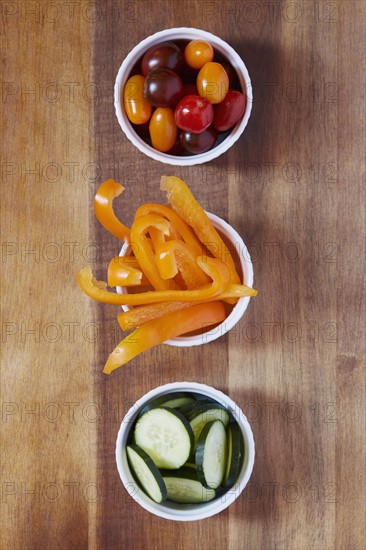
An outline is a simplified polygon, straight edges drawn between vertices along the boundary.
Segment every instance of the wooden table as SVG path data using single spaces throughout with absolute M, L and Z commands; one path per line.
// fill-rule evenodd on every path
M 364 0 L 275 2 L 124 0 L 80 2 L 16 0 L 2 3 L 2 75 L 2 453 L 2 549 L 142 549 L 237 549 L 362 550 L 365 546 L 365 447 L 364 338 L 365 122 L 365 4 Z M 158 186 L 161 174 L 175 174 L 186 181 L 205 208 L 230 221 L 248 245 L 253 259 L 258 297 L 252 300 L 244 318 L 231 334 L 205 346 L 185 350 L 164 346 L 148 351 L 108 378 L 101 369 L 112 347 L 121 339 L 115 308 L 94 303 L 81 293 L 74 279 L 79 269 L 89 263 L 98 276 L 104 276 L 107 263 L 119 244 L 100 227 L 93 215 L 92 200 L 99 183 L 110 176 L 125 184 L 126 192 L 118 201 L 117 212 L 129 225 L 135 208 L 143 202 L 164 200 Z M 114 446 L 119 424 L 130 405 L 150 388 L 176 380 L 196 380 L 226 391 L 243 409 L 253 426 L 257 455 L 250 486 L 231 507 L 219 515 L 197 523 L 177 524 L 152 516 L 136 504 L 122 486 L 115 467 Z M 249 125 L 239 142 L 228 153 L 207 165 L 175 169 L 144 157 L 125 139 L 114 116 L 113 82 L 121 62 L 134 45 L 156 30 L 177 26 L 192 26 L 208 30 L 228 41 L 244 59 L 253 82 L 255 100 Z

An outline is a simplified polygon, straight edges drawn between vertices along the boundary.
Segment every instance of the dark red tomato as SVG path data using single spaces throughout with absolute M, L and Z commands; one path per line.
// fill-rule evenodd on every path
M 180 142 L 179 135 L 178 135 L 175 143 L 172 148 L 168 151 L 167 152 L 168 154 L 176 156 L 180 156 L 184 154 L 185 152 Z
M 183 86 L 183 96 L 194 95 L 198 95 L 198 92 L 196 84 L 191 82 L 189 83 L 184 83 Z
M 212 148 L 215 143 L 217 138 L 217 134 L 214 128 L 211 125 L 209 128 L 199 134 L 196 134 L 189 132 L 182 131 L 180 134 L 180 142 L 184 149 L 192 154 L 196 154 L 203 153 L 207 151 Z
M 185 83 L 196 83 L 198 72 L 198 70 L 192 68 L 187 65 L 188 64 L 183 63 L 183 67 L 181 72 L 180 75 Z
M 213 120 L 214 111 L 211 103 L 206 99 L 197 95 L 189 95 L 182 98 L 176 107 L 175 112 L 175 122 L 178 127 L 183 130 L 194 133 L 200 133 L 210 126 Z
M 183 54 L 179 47 L 172 42 L 164 42 L 149 49 L 144 55 L 141 64 L 141 70 L 143 75 L 146 76 L 152 70 L 160 68 L 168 68 L 178 73 L 182 70 L 183 64 Z
M 180 77 L 173 71 L 169 69 L 157 69 L 152 71 L 146 76 L 144 88 L 144 96 L 154 107 L 169 107 L 174 108 L 182 97 L 183 93 L 183 83 Z
M 232 65 L 222 56 L 218 54 L 215 54 L 215 56 L 214 60 L 220 63 L 224 68 L 228 76 L 229 80 L 229 89 L 240 89 L 240 86 L 237 74 Z
M 213 124 L 216 130 L 221 132 L 232 128 L 242 117 L 246 108 L 246 96 L 240 92 L 233 90 L 229 90 L 222 102 L 214 106 L 214 113 Z

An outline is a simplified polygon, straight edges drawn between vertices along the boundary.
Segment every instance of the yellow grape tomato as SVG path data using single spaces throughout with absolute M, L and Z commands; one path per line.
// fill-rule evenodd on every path
M 220 63 L 214 62 L 207 62 L 200 70 L 197 77 L 197 87 L 199 95 L 206 98 L 208 100 L 213 104 L 217 104 L 224 100 L 229 88 L 229 78 L 224 68 Z
M 126 83 L 123 92 L 123 101 L 124 109 L 128 118 L 132 123 L 137 125 L 146 123 L 150 119 L 152 112 L 152 105 L 144 98 L 144 86 L 145 78 L 141 75 L 135 75 L 130 77 Z
M 207 63 L 212 61 L 214 56 L 214 51 L 212 47 L 208 42 L 201 40 L 193 40 L 187 44 L 184 53 L 185 60 L 188 66 L 195 69 L 200 69 Z
M 177 127 L 175 122 L 173 109 L 166 107 L 159 107 L 154 112 L 150 120 L 149 129 L 152 146 L 161 152 L 167 152 L 173 147 L 176 141 L 177 133 Z

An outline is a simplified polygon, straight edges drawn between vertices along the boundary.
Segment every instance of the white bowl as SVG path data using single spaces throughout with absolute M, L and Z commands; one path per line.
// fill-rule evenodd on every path
M 204 519 L 219 513 L 232 504 L 239 496 L 249 481 L 253 469 L 255 454 L 255 446 L 251 428 L 246 417 L 238 405 L 223 393 L 209 386 L 193 382 L 175 382 L 158 387 L 150 391 L 138 400 L 127 413 L 121 423 L 116 442 L 116 456 L 117 468 L 121 479 L 128 493 L 138 504 L 151 513 L 164 518 L 177 521 L 192 521 Z M 160 504 L 155 502 L 146 495 L 143 490 L 139 488 L 130 470 L 127 458 L 126 447 L 131 429 L 141 409 L 148 401 L 159 396 L 173 393 L 174 392 L 190 392 L 209 397 L 217 401 L 232 413 L 242 432 L 244 443 L 244 460 L 237 481 L 232 488 L 222 495 L 207 503 L 195 504 L 183 504 L 167 501 Z
M 220 38 L 204 30 L 193 28 L 180 27 L 160 31 L 146 38 L 134 47 L 124 60 L 117 73 L 114 91 L 115 110 L 118 121 L 127 138 L 142 152 L 148 156 L 163 163 L 180 166 L 194 165 L 211 161 L 227 151 L 238 139 L 243 132 L 249 120 L 253 100 L 251 83 L 248 71 L 243 61 L 235 50 L 228 44 Z M 160 152 L 147 144 L 143 139 L 138 136 L 124 111 L 121 99 L 121 94 L 134 66 L 144 53 L 153 46 L 165 41 L 202 39 L 210 42 L 214 49 L 225 57 L 235 70 L 241 87 L 247 96 L 246 110 L 243 117 L 234 127 L 226 138 L 215 147 L 205 153 L 189 156 L 176 156 Z
M 197 346 L 211 342 L 222 336 L 232 329 L 239 321 L 244 314 L 249 304 L 250 297 L 242 297 L 237 302 L 230 313 L 222 323 L 202 334 L 190 336 L 181 336 L 165 341 L 164 343 L 172 346 L 185 347 Z M 226 244 L 230 243 L 230 248 L 235 249 L 240 265 L 242 280 L 248 287 L 253 287 L 254 277 L 253 267 L 249 252 L 243 240 L 234 228 L 221 218 L 211 213 L 206 212 L 213 225 L 218 231 Z M 123 256 L 128 253 L 129 248 L 123 245 L 120 255 Z M 128 293 L 127 288 L 117 287 L 116 289 L 118 293 Z M 124 311 L 130 310 L 129 306 L 121 306 Z

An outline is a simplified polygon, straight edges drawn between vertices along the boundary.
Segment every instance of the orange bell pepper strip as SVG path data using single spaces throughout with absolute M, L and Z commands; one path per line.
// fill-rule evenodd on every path
M 112 287 L 119 286 L 149 285 L 149 282 L 142 272 L 137 259 L 131 256 L 125 256 L 121 257 L 119 256 L 112 259 L 109 264 L 107 275 L 108 286 Z
M 202 245 L 192 229 L 170 206 L 153 203 L 147 203 L 140 206 L 137 210 L 135 215 L 135 219 L 148 214 L 157 214 L 167 219 L 171 222 L 171 234 L 172 238 L 177 239 L 181 237 L 195 256 L 200 256 L 205 252 Z
M 243 284 L 239 284 L 229 283 L 224 290 L 219 296 L 220 299 L 227 301 L 230 299 L 236 299 L 243 297 L 253 297 L 258 295 L 258 291 L 248 286 Z
M 202 301 L 219 295 L 225 288 L 229 282 L 230 274 L 225 264 L 215 258 L 205 257 L 198 257 L 197 261 L 200 267 L 212 280 L 211 284 L 202 287 L 194 290 L 177 290 L 151 291 L 129 294 L 117 294 L 106 290 L 106 282 L 95 280 L 90 267 L 83 268 L 77 275 L 77 281 L 80 287 L 89 297 L 93 298 L 97 301 L 117 305 L 138 305 L 156 303 L 167 301 Z
M 178 289 L 176 283 L 171 280 L 164 280 L 160 275 L 155 262 L 155 257 L 150 244 L 146 236 L 150 228 L 158 229 L 162 234 L 168 236 L 170 233 L 170 225 L 169 221 L 155 214 L 149 214 L 135 219 L 131 228 L 131 246 L 144 274 L 156 290 Z
M 181 310 L 192 306 L 192 302 L 182 301 L 172 301 L 170 302 L 165 302 L 143 305 L 131 308 L 117 315 L 117 319 L 120 326 L 123 331 L 126 331 L 134 329 L 154 319 L 159 318 L 166 314 Z
M 177 311 L 185 308 L 191 306 L 191 302 L 179 301 L 174 301 L 170 302 L 166 302 L 156 303 L 138 306 L 118 314 L 117 319 L 121 329 L 126 331 L 134 329 L 147 322 L 171 312 Z M 203 303 L 231 298 L 250 297 L 257 295 L 257 291 L 245 285 L 239 285 L 229 284 L 226 288 L 220 295 L 208 299 Z
M 177 240 L 171 240 L 165 242 L 157 248 L 155 259 L 159 272 L 163 279 L 168 279 L 174 277 L 179 271 L 181 274 L 187 289 L 194 289 L 210 282 L 209 278 L 198 265 L 194 255 L 183 241 Z
M 107 179 L 98 189 L 94 199 L 94 211 L 98 220 L 105 229 L 122 241 L 129 241 L 130 235 L 130 229 L 120 222 L 116 216 L 113 209 L 113 200 L 123 192 L 125 188 L 114 180 L 112 179 Z
M 104 373 L 109 374 L 116 369 L 122 366 L 142 352 L 167 340 L 192 331 L 202 329 L 207 330 L 207 327 L 224 321 L 226 314 L 224 305 L 220 302 L 213 302 L 209 304 L 200 304 L 192 306 L 180 311 L 166 314 L 159 318 L 146 323 L 137 329 L 118 344 L 114 351 L 110 354 L 103 370 Z
M 180 179 L 174 176 L 162 176 L 160 188 L 167 192 L 167 196 L 169 201 L 173 207 L 186 222 L 192 227 L 202 244 L 207 247 L 214 256 L 227 264 L 231 274 L 231 282 L 236 283 L 240 283 L 240 279 L 235 267 L 234 261 L 228 248 L 217 231 L 213 226 L 206 213 L 194 197 L 187 185 Z

